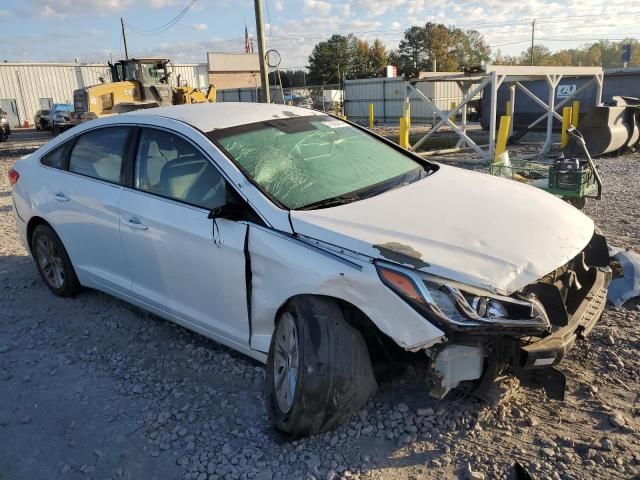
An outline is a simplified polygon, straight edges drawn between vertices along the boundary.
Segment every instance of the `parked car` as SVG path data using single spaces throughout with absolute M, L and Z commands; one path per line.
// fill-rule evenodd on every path
M 34 117 L 34 124 L 37 130 L 49 130 L 49 118 L 50 110 L 38 110 Z
M 0 137 L 2 137 L 6 140 L 9 134 L 10 135 L 11 134 L 11 130 L 9 122 L 7 113 L 4 110 L 0 109 L 0 130 L 2 130 L 2 133 L 0 133 Z
M 593 327 L 602 314 L 611 273 L 606 242 L 589 218 L 555 196 L 519 183 L 428 161 L 357 125 L 312 110 L 274 104 L 220 103 L 163 107 L 94 120 L 65 133 L 16 163 L 10 171 L 17 229 L 50 291 L 62 297 L 77 295 L 81 286 L 101 290 L 209 337 L 266 364 L 265 398 L 274 426 L 294 437 L 327 430 L 361 408 L 377 387 L 373 364 L 405 359 L 423 365 L 432 394 L 442 397 L 463 382 L 483 382 L 506 370 L 524 378 L 536 369 L 553 367 Z
M 49 126 L 54 137 L 76 125 L 72 120 L 70 115 L 74 110 L 73 104 L 54 104 L 51 109 L 49 115 Z

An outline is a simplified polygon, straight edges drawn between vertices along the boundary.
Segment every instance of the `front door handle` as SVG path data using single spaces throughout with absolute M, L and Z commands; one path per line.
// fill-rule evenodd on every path
M 130 227 L 142 230 L 147 230 L 148 226 L 142 223 L 139 219 L 135 217 L 132 217 L 128 219 L 128 224 Z
M 61 202 L 65 202 L 69 201 L 69 198 L 62 192 L 57 192 L 54 194 L 54 198 L 58 201 Z

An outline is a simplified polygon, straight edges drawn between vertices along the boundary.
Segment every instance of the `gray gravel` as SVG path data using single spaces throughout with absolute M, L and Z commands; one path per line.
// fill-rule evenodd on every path
M 568 393 L 565 402 L 548 400 L 540 391 L 527 390 L 510 381 L 509 397 L 494 408 L 466 398 L 441 402 L 430 399 L 418 374 L 410 369 L 390 383 L 383 384 L 374 399 L 345 425 L 327 433 L 297 442 L 288 442 L 271 429 L 263 406 L 262 392 L 264 367 L 207 339 L 101 293 L 88 291 L 72 299 L 59 299 L 49 293 L 16 236 L 6 172 L 16 158 L 41 142 L 37 135 L 21 141 L 17 132 L 9 143 L 0 146 L 0 478 L 33 479 L 141 478 L 236 479 L 311 479 L 368 478 L 383 479 L 514 478 L 513 465 L 517 460 L 538 479 L 635 478 L 640 472 L 640 329 L 640 302 L 636 298 L 618 309 L 608 307 L 602 320 L 582 348 L 573 349 L 562 369 L 568 374 Z M 600 202 L 590 202 L 586 208 L 613 244 L 640 252 L 638 213 L 640 209 L 640 160 L 636 154 L 599 160 L 605 182 L 605 198 Z

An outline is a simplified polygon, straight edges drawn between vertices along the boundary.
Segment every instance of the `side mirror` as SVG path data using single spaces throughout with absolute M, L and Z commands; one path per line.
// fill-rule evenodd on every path
M 235 203 L 227 203 L 223 205 L 215 208 L 210 211 L 208 217 L 210 219 L 220 219 L 222 218 L 230 220 L 238 220 L 244 217 L 245 210 L 239 204 Z

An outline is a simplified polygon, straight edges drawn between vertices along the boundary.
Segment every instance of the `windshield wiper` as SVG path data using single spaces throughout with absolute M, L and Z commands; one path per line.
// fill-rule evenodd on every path
M 301 207 L 297 210 L 311 210 L 321 208 L 325 208 L 347 204 L 368 197 L 368 195 L 360 194 L 356 194 L 352 192 L 347 194 L 329 198 L 308 204 Z
M 413 183 L 426 177 L 430 172 L 420 166 L 419 170 L 413 170 L 404 174 L 358 190 L 334 197 L 332 197 L 305 205 L 297 210 L 309 210 L 342 205 L 378 195 L 384 192 Z

